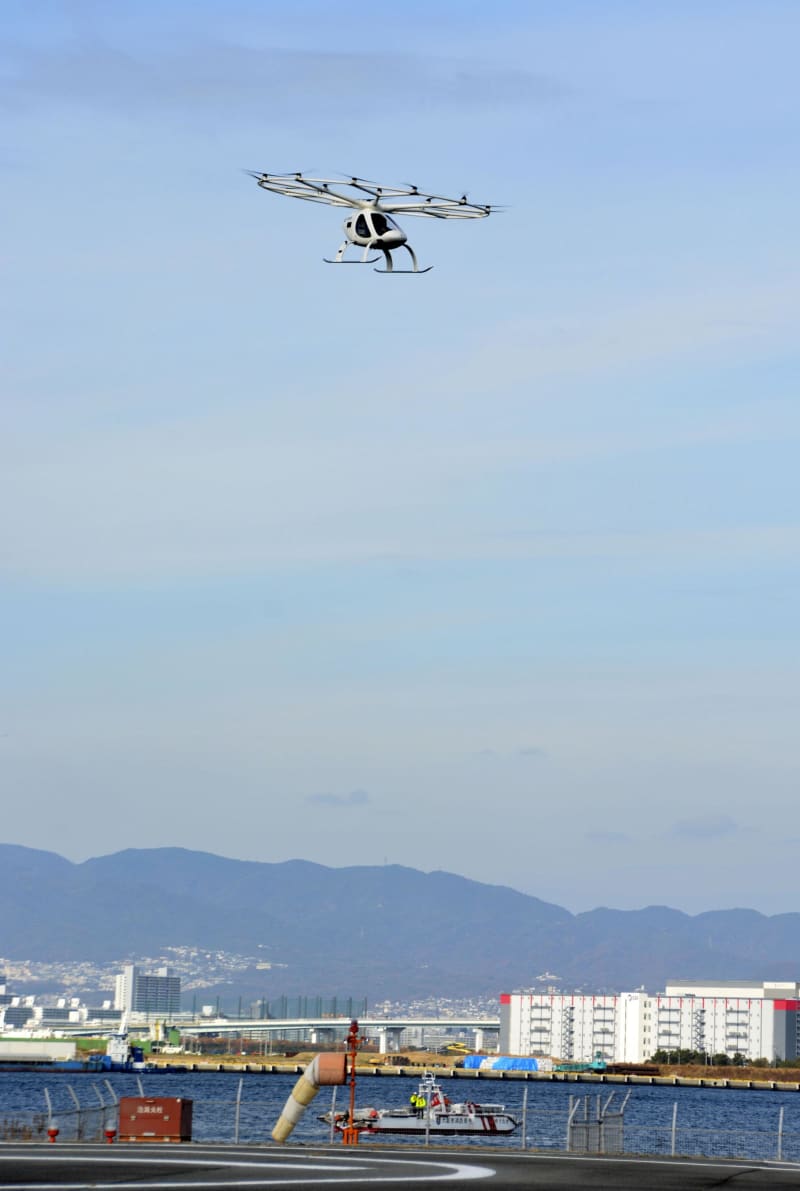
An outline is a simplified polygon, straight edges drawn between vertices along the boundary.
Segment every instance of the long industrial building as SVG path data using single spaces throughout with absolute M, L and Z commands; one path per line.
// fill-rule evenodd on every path
M 565 1061 L 588 1062 L 599 1055 L 607 1062 L 642 1063 L 658 1051 L 696 1050 L 711 1054 L 741 1055 L 748 1059 L 791 1059 L 800 1055 L 800 983 L 676 981 L 668 983 L 664 992 L 653 996 L 641 990 L 613 995 L 514 992 L 500 997 L 500 1053 L 528 1056 L 551 1056 Z

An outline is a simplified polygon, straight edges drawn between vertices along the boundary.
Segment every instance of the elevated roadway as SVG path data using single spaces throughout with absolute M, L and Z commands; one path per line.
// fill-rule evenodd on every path
M 283 1019 L 241 1018 L 198 1018 L 191 1022 L 181 1022 L 178 1026 L 182 1034 L 197 1036 L 213 1034 L 238 1033 L 254 1036 L 288 1037 L 297 1032 L 307 1033 L 332 1031 L 336 1034 L 346 1034 L 352 1018 L 321 1016 Z M 451 1018 L 421 1017 L 383 1017 L 366 1016 L 358 1018 L 360 1031 L 372 1036 L 384 1031 L 398 1033 L 413 1028 L 466 1030 L 476 1032 L 500 1031 L 499 1017 L 455 1017 Z

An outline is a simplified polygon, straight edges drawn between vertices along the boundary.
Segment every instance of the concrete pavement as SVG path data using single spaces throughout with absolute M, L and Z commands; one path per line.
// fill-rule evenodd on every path
M 438 1150 L 353 1147 L 162 1145 L 114 1145 L 85 1144 L 37 1145 L 0 1144 L 0 1185 L 4 1191 L 76 1191 L 90 1186 L 105 1191 L 217 1191 L 264 1187 L 315 1188 L 331 1184 L 343 1186 L 398 1184 L 426 1191 L 444 1183 L 454 1190 L 484 1186 L 489 1191 L 515 1191 L 519 1188 L 553 1191 L 710 1191 L 723 1185 L 738 1191 L 800 1187 L 800 1167 L 711 1161 L 582 1157 L 565 1155 Z

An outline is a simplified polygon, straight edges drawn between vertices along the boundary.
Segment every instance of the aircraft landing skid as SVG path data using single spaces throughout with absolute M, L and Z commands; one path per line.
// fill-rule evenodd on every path
M 393 265 L 393 258 L 389 249 L 382 249 L 385 261 L 386 268 L 373 270 L 377 273 L 392 274 L 396 273 L 401 274 L 420 274 L 430 272 L 433 266 L 429 266 L 423 269 L 419 268 L 417 257 L 413 249 L 408 244 L 402 245 L 409 254 L 412 260 L 413 268 L 409 269 L 395 269 Z
M 401 275 L 411 275 L 415 274 L 420 275 L 431 271 L 434 266 L 429 266 L 424 268 L 410 269 L 374 269 L 373 271 L 380 274 Z
M 340 246 L 334 259 L 323 258 L 325 263 L 336 264 L 353 264 L 358 265 L 369 264 L 373 264 L 380 259 L 380 256 L 372 257 L 367 256 L 370 250 L 369 244 L 365 247 L 361 255 L 360 259 L 352 259 L 348 260 L 344 259 L 347 249 L 350 245 L 346 239 Z
M 420 269 L 416 255 L 411 247 L 406 243 L 405 247 L 411 257 L 413 267 L 409 269 L 395 269 L 390 249 L 380 248 L 386 267 L 373 270 L 378 273 L 389 274 L 420 274 L 430 272 L 433 266 Z M 367 245 L 359 259 L 345 259 L 347 248 L 351 246 L 346 240 L 337 251 L 335 258 L 323 258 L 324 262 L 331 264 L 372 265 L 381 259 L 380 255 L 373 257 L 368 257 L 371 246 Z

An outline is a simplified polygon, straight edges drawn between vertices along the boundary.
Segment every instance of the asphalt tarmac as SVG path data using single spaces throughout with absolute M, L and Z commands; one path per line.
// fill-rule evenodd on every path
M 508 1191 L 512 1189 L 618 1191 L 641 1189 L 648 1191 L 704 1191 L 723 1186 L 734 1191 L 768 1188 L 800 1188 L 800 1166 L 668 1159 L 605 1158 L 526 1153 L 477 1154 L 472 1150 L 385 1149 L 293 1146 L 121 1145 L 78 1144 L 38 1145 L 0 1144 L 0 1187 L 5 1191 L 97 1188 L 101 1191 L 146 1191 L 153 1189 L 220 1191 L 237 1188 L 345 1186 L 396 1184 L 426 1190 L 444 1184 L 453 1189 Z

